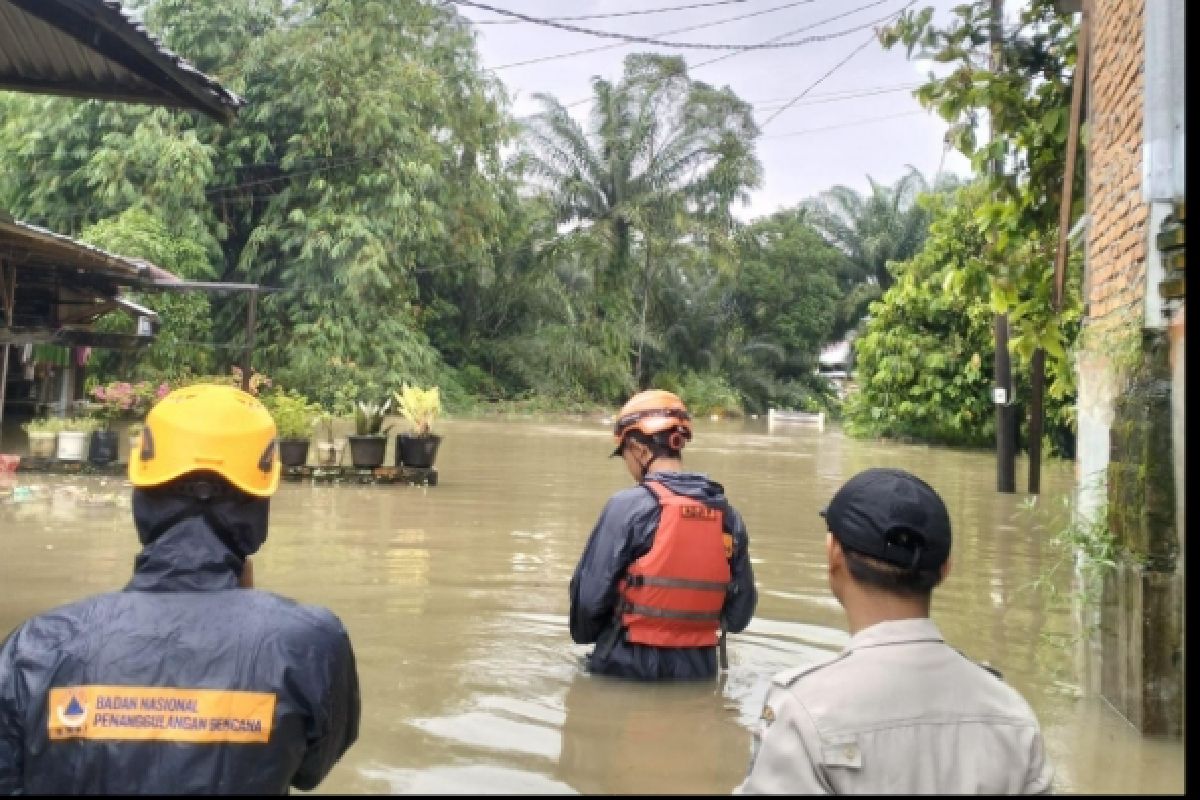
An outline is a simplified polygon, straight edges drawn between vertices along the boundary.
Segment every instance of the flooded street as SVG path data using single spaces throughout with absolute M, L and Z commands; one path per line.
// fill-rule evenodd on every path
M 1097 697 L 1089 679 L 1082 626 L 1068 603 L 1031 587 L 1063 557 L 1048 541 L 1066 518 L 1061 499 L 1073 485 L 1072 465 L 1055 462 L 1044 467 L 1042 509 L 1025 509 L 1025 496 L 996 493 L 994 457 L 987 453 L 849 440 L 836 429 L 768 433 L 764 421 L 699 424 L 684 464 L 718 479 L 746 520 L 760 597 L 755 619 L 744 634 L 729 637 L 730 670 L 714 684 L 651 686 L 624 683 L 583 674 L 567 628 L 568 580 L 596 517 L 610 493 L 631 483 L 620 461 L 605 458 L 612 446 L 606 427 L 593 423 L 450 421 L 443 424 L 438 487 L 317 487 L 284 483 L 273 504 L 271 534 L 254 564 L 258 587 L 333 609 L 348 627 L 359 665 L 363 710 L 360 738 L 318 792 L 593 793 L 726 793 L 741 781 L 748 763 L 752 735 L 770 675 L 781 669 L 828 659 L 847 641 L 842 613 L 826 587 L 823 522 L 817 513 L 844 479 L 867 466 L 902 466 L 924 477 L 943 495 L 952 516 L 955 537 L 951 578 L 935 592 L 933 615 L 949 642 L 974 659 L 991 662 L 1031 702 L 1043 725 L 1059 791 L 1091 793 L 1183 792 L 1183 743 L 1144 739 Z M 124 480 L 20 475 L 13 494 L 0 499 L 0 636 L 33 613 L 126 583 L 137 547 Z M 1062 567 L 1051 580 L 1060 593 L 1072 592 L 1070 568 Z M 1024 484 L 1025 463 L 1018 461 L 1019 486 Z

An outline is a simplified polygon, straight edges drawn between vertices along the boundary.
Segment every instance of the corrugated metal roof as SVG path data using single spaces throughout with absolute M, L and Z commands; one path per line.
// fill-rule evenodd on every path
M 148 103 L 199 110 L 223 122 L 231 121 L 245 101 L 179 56 L 166 49 L 114 0 L 0 0 L 0 89 Z
M 155 280 L 164 280 L 172 274 L 141 259 L 120 256 L 94 246 L 25 222 L 18 221 L 0 210 L 0 257 L 19 268 L 52 266 L 103 273 L 131 286 Z

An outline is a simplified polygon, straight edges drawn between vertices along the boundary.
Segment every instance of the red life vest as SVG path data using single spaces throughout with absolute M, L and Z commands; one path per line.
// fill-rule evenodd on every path
M 658 482 L 649 481 L 644 484 L 657 496 L 661 510 L 660 521 L 650 550 L 631 564 L 619 587 L 621 596 L 620 617 L 630 642 L 661 647 L 701 647 L 717 645 L 720 616 L 731 579 L 732 536 L 723 532 L 723 511 L 706 506 L 693 498 L 675 494 Z

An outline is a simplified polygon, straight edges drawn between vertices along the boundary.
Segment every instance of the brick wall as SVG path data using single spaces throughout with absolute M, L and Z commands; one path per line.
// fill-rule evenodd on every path
M 1145 282 L 1145 266 L 1149 207 L 1142 199 L 1144 68 L 1144 36 L 1143 13 L 1146 0 L 1090 0 L 1089 23 L 1091 40 L 1088 95 L 1088 171 L 1087 204 L 1089 220 L 1086 248 L 1087 279 L 1086 288 L 1087 315 L 1090 321 L 1101 325 L 1141 314 Z

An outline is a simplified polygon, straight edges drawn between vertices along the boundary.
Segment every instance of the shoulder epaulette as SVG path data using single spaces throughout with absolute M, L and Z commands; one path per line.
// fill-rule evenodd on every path
M 996 677 L 998 679 L 1003 680 L 1003 676 L 1000 670 L 986 662 L 973 662 Z
M 838 662 L 849 654 L 848 650 L 827 661 L 817 663 L 791 669 L 778 673 L 772 677 L 772 682 L 782 687 L 789 687 L 801 678 Z
M 960 649 L 952 648 L 961 656 L 969 662 L 977 666 L 993 675 L 996 678 L 1003 681 L 1003 676 L 1000 670 L 997 668 L 984 661 L 976 661 L 968 657 Z

